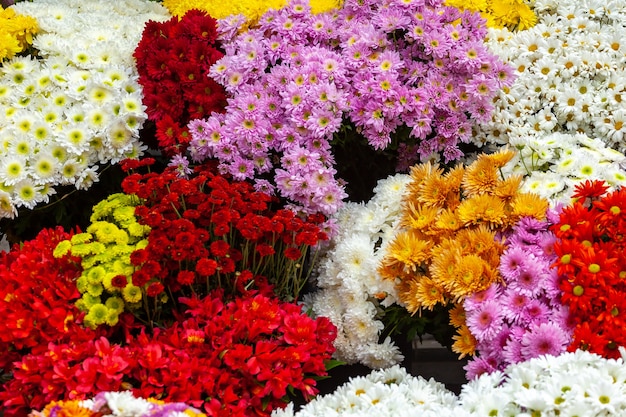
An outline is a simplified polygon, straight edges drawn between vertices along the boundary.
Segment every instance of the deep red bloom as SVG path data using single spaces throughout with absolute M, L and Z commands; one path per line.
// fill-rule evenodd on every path
M 119 274 L 115 276 L 114 276 L 111 281 L 111 285 L 116 288 L 125 288 L 128 283 L 127 277 L 125 275 Z
M 299 259 L 302 257 L 302 253 L 299 248 L 293 247 L 285 248 L 284 255 L 287 259 L 294 260 L 294 261 Z
M 194 272 L 192 271 L 182 270 L 178 272 L 177 277 L 177 281 L 182 285 L 190 285 L 194 283 L 195 282 L 196 276 Z
M 230 249 L 230 247 L 229 243 L 223 240 L 215 240 L 217 241 L 213 241 L 210 245 L 210 250 L 212 255 L 216 257 L 223 257 L 227 255 Z
M 218 265 L 216 261 L 212 259 L 202 258 L 197 261 L 196 267 L 196 272 L 201 276 L 210 276 L 216 273 Z
M 146 294 L 150 297 L 155 297 L 162 293 L 165 289 L 164 285 L 160 282 L 154 282 L 149 284 L 146 290 Z

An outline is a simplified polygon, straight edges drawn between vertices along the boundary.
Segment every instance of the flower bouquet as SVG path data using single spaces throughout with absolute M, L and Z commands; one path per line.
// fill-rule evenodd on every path
M 588 181 L 578 186 L 574 196 L 579 200 L 562 210 L 558 221 L 551 228 L 557 238 L 554 248 L 557 259 L 555 264 L 559 275 L 559 287 L 561 291 L 561 302 L 569 309 L 569 317 L 574 327 L 570 350 L 583 349 L 611 358 L 620 357 L 619 347 L 626 345 L 623 332 L 626 309 L 623 299 L 625 289 L 622 281 L 626 274 L 623 252 L 624 248 L 624 217 L 626 210 L 626 189 L 622 188 L 607 193 L 608 186 L 603 181 Z
M 420 164 L 411 169 L 411 178 L 403 201 L 399 224 L 379 267 L 380 276 L 395 283 L 400 303 L 412 314 L 419 314 L 423 310 L 431 310 L 443 306 L 449 309 L 450 324 L 458 329 L 451 349 L 462 357 L 474 354 L 476 340 L 468 328 L 462 302 L 465 298 L 486 289 L 492 284 L 500 280 L 498 269 L 505 234 L 522 218 L 529 216 L 540 220 L 545 217 L 548 202 L 535 194 L 519 192 L 520 176 L 500 177 L 499 169 L 511 160 L 514 154 L 513 150 L 503 149 L 495 153 L 479 155 L 478 159 L 466 167 L 460 165 L 446 172 L 430 164 Z
M 122 183 L 128 194 L 114 194 L 92 208 L 92 219 L 85 231 L 62 235 L 43 246 L 50 232 L 42 232 L 35 261 L 40 263 L 36 286 L 45 296 L 46 304 L 34 298 L 33 304 L 24 309 L 25 298 L 19 295 L 17 284 L 6 289 L 4 310 L 13 312 L 6 324 L 7 354 L 2 357 L 7 379 L 0 392 L 6 416 L 19 416 L 31 409 L 40 410 L 52 401 L 86 399 L 101 392 L 129 390 L 138 397 L 187 403 L 212 415 L 266 415 L 296 396 L 307 399 L 316 394 L 316 382 L 333 364 L 331 358 L 336 329 L 327 318 L 311 319 L 295 301 L 307 275 L 306 254 L 326 238 L 319 226 L 322 217 L 298 218 L 292 211 L 272 208 L 275 198 L 253 190 L 251 184 L 232 181 L 218 174 L 211 165 L 199 166 L 189 178 L 180 178 L 173 167 L 159 173 L 138 173 L 151 163 L 150 159 L 124 161 L 123 167 L 135 171 Z M 26 259 L 29 246 L 15 247 L 5 256 L 12 269 L 19 266 L 11 261 Z M 68 270 L 67 290 L 50 290 L 51 282 Z M 14 280 L 7 269 L 2 280 Z
M 343 147 L 349 154 L 359 142 L 378 151 L 398 152 L 406 156 L 405 167 L 422 158 L 441 153 L 447 162 L 463 156 L 458 144 L 471 141 L 471 120 L 487 120 L 497 90 L 511 83 L 511 69 L 489 53 L 482 42 L 486 32 L 479 15 L 444 6 L 441 2 L 360 2 L 347 0 L 339 10 L 314 15 L 305 3 L 292 1 L 286 8 L 266 12 L 256 25 L 243 32 L 223 30 L 236 35 L 220 38 L 226 54 L 211 67 L 208 74 L 226 89 L 229 99 L 225 112 L 190 122 L 190 154 L 195 163 L 217 158 L 220 171 L 236 178 L 254 180 L 257 188 L 276 193 L 306 213 L 334 214 L 346 195 L 339 171 L 344 165 L 335 163 L 335 152 Z M 345 181 L 365 175 L 362 168 Z
M 9 234 L 12 242 L 33 238 L 41 228 L 62 224 L 68 229 L 87 220 L 80 204 L 74 204 L 77 198 L 94 204 L 111 192 L 118 191 L 122 175 L 115 165 L 124 158 L 140 156 L 146 149 L 140 138 L 146 115 L 132 54 L 141 36 L 144 24 L 149 20 L 160 21 L 169 18 L 167 10 L 157 3 L 140 0 L 127 0 L 106 5 L 96 1 L 42 1 L 20 2 L 7 9 L 35 20 L 39 31 L 33 35 L 31 30 L 25 27 L 18 37 L 27 41 L 32 35 L 31 48 L 0 63 L 0 95 L 2 143 L 0 151 L 0 216 L 3 232 Z M 115 22 L 103 27 L 102 22 Z

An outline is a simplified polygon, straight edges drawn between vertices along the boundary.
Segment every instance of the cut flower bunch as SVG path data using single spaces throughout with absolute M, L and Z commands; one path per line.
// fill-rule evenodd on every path
M 53 402 L 47 405 L 43 410 L 30 412 L 29 417 L 58 417 L 62 416 L 83 417 L 101 417 L 105 415 L 114 415 L 120 417 L 147 417 L 151 416 L 168 417 L 206 417 L 198 410 L 183 403 L 168 403 L 158 400 L 137 398 L 127 391 L 122 392 L 101 392 L 91 399 L 85 400 L 72 400 Z
M 321 417 L 350 416 L 393 417 L 401 415 L 416 415 L 433 417 L 536 416 L 618 416 L 626 413 L 626 367 L 622 348 L 622 356 L 616 359 L 608 359 L 589 352 L 578 351 L 555 356 L 547 355 L 507 367 L 505 371 L 483 376 L 464 385 L 460 395 L 456 395 L 435 381 L 409 375 L 402 369 L 397 367 L 374 371 L 363 377 L 354 378 L 337 389 L 334 393 L 318 398 L 296 411 L 291 407 L 273 412 L 272 417 Z
M 570 350 L 583 349 L 611 358 L 618 358 L 620 354 L 618 347 L 626 345 L 626 341 L 623 330 L 626 316 L 626 305 L 624 298 L 626 291 L 623 280 L 626 275 L 626 261 L 624 257 L 626 226 L 626 189 L 622 188 L 608 193 L 607 186 L 603 181 L 588 181 L 576 187 L 577 202 L 564 208 L 560 215 L 559 221 L 550 228 L 558 239 L 553 246 L 558 259 L 556 265 L 560 277 L 559 284 L 562 294 L 562 303 L 569 308 L 569 317 L 575 327 Z
M 376 269 L 394 233 L 399 217 L 403 195 L 410 178 L 408 174 L 396 174 L 379 181 L 373 191 L 375 195 L 366 203 L 347 202 L 335 215 L 337 230 L 328 245 L 324 247 L 311 276 L 316 290 L 305 298 L 305 302 L 316 316 L 328 317 L 337 328 L 336 349 L 335 358 L 349 364 L 360 363 L 373 369 L 384 368 L 400 363 L 404 358 L 398 347 L 388 336 L 392 331 L 384 322 L 386 308 L 397 303 L 398 297 L 394 283 L 381 277 Z
M 465 367 L 467 378 L 471 380 L 484 373 L 504 370 L 506 366 L 548 354 L 556 356 L 566 351 L 572 340 L 572 327 L 567 306 L 561 303 L 561 291 L 559 287 L 559 276 L 554 265 L 558 258 L 554 251 L 555 235 L 549 230 L 559 219 L 557 210 L 549 210 L 545 220 L 538 220 L 532 217 L 523 217 L 513 228 L 504 241 L 505 249 L 500 258 L 499 269 L 501 279 L 493 283 L 486 289 L 466 297 L 463 303 L 467 326 L 476 340 L 476 354 L 470 359 Z
M 379 269 L 381 276 L 396 283 L 399 300 L 411 314 L 420 314 L 420 310 L 431 310 L 440 305 L 450 307 L 450 324 L 458 329 L 452 349 L 462 357 L 474 354 L 476 340 L 467 327 L 462 302 L 468 296 L 487 289 L 491 284 L 500 280 L 498 268 L 503 248 L 503 237 L 521 218 L 529 216 L 539 220 L 545 218 L 548 202 L 536 195 L 519 191 L 521 176 L 501 177 L 499 170 L 514 156 L 514 150 L 502 149 L 494 154 L 480 154 L 476 160 L 466 167 L 459 165 L 445 172 L 429 163 L 414 166 L 411 170 L 411 181 L 407 186 L 398 230 L 387 248 Z
M 132 56 L 145 22 L 149 20 L 163 20 L 166 16 L 165 8 L 155 3 L 131 0 L 116 3 L 116 7 L 103 7 L 102 3 L 93 1 L 43 1 L 24 2 L 11 6 L 14 11 L 35 18 L 40 30 L 34 37 L 32 46 L 36 53 L 3 61 L 0 67 L 0 105 L 4 113 L 0 123 L 2 134 L 0 150 L 0 217 L 11 218 L 17 215 L 19 208 L 32 209 L 40 203 L 48 203 L 58 187 L 67 186 L 77 189 L 87 189 L 98 180 L 100 168 L 128 157 L 137 157 L 146 149 L 139 140 L 139 132 L 146 117 Z M 99 29 L 102 21 L 116 21 L 115 27 Z
M 217 41 L 217 23 L 214 18 L 197 10 L 192 10 L 180 18 L 174 17 L 164 22 L 149 21 L 146 25 L 142 37 L 133 53 L 139 75 L 139 82 L 143 88 L 143 100 L 148 118 L 156 123 L 156 137 L 159 148 L 166 156 L 185 155 L 190 138 L 187 125 L 190 119 L 206 117 L 213 112 L 220 112 L 225 105 L 226 98 L 223 88 L 208 76 L 210 66 L 223 56 Z
M 316 394 L 316 378 L 326 375 L 331 358 L 336 329 L 327 318 L 311 319 L 297 303 L 281 301 L 258 275 L 254 281 L 233 289 L 234 294 L 228 294 L 221 288 L 212 291 L 204 280 L 199 287 L 175 281 L 186 275 L 168 263 L 173 275 L 167 295 L 174 302 L 156 316 L 136 312 L 135 307 L 155 306 L 167 296 L 152 291 L 160 281 L 140 284 L 131 264 L 141 249 L 133 248 L 132 240 L 146 237 L 145 249 L 150 248 L 149 237 L 166 238 L 183 234 L 175 220 L 167 221 L 167 212 L 160 213 L 163 223 L 171 226 L 169 235 L 165 227 L 142 228 L 131 215 L 138 197 L 114 195 L 96 207 L 90 232 L 73 234 L 43 230 L 35 241 L 0 255 L 5 267 L 0 270 L 3 281 L 14 285 L 5 287 L 2 306 L 9 314 L 4 322 L 2 370 L 6 377 L 0 395 L 5 416 L 23 416 L 31 409 L 41 410 L 52 401 L 86 399 L 101 392 L 129 390 L 138 397 L 188 403 L 212 416 L 268 415 L 274 408 L 281 407 L 298 392 L 305 400 Z M 293 228 L 303 223 L 274 221 L 273 225 L 291 229 L 278 236 L 294 236 Z M 245 215 L 233 228 L 242 227 L 242 234 L 254 233 Z M 220 214 L 235 213 L 235 208 L 248 207 L 248 203 L 232 197 L 233 208 Z M 237 279 L 239 274 L 221 272 L 221 284 Z M 211 194 L 213 198 L 227 198 L 227 187 Z M 227 242 L 219 237 L 217 247 L 228 251 Z M 172 202 L 162 204 L 172 211 Z M 242 261 L 232 248 L 233 258 Z M 73 250 L 85 258 L 68 253 Z M 133 292 L 126 289 L 136 283 Z M 152 269 L 160 265 L 153 261 Z
M 256 23 L 261 16 L 269 10 L 284 8 L 289 2 L 286 0 L 249 0 L 218 2 L 208 2 L 204 0 L 163 0 L 163 4 L 174 16 L 182 16 L 191 10 L 201 10 L 206 12 L 214 18 L 247 22 L 247 25 Z M 310 0 L 306 3 L 309 4 L 313 12 L 318 13 L 324 12 L 341 7 L 342 0 Z
M 621 1 L 586 0 L 573 2 L 549 0 L 534 0 L 534 7 L 538 17 L 537 25 L 524 31 L 512 32 L 507 29 L 489 29 L 486 44 L 490 50 L 514 68 L 516 77 L 511 89 L 500 90 L 490 121 L 481 125 L 477 132 L 478 139 L 486 143 L 523 145 L 530 139 L 558 132 L 565 133 L 582 133 L 591 138 L 600 139 L 610 148 L 625 154 L 626 112 L 622 101 L 626 93 L 624 55 L 626 48 L 626 27 L 623 23 L 626 18 L 626 12 Z
M 348 1 L 336 11 L 312 15 L 308 4 L 294 1 L 282 9 L 269 11 L 249 30 L 221 40 L 226 55 L 211 67 L 210 75 L 225 88 L 230 97 L 225 112 L 189 122 L 192 138 L 189 149 L 193 161 L 199 162 L 214 158 L 220 161 L 219 169 L 238 179 L 251 179 L 261 189 L 276 193 L 304 212 L 330 215 L 338 209 L 346 194 L 334 162 L 333 146 L 350 147 L 351 141 L 362 142 L 376 150 L 405 148 L 409 161 L 441 153 L 447 162 L 463 156 L 458 144 L 471 141 L 472 120 L 488 120 L 492 99 L 500 88 L 512 82 L 511 69 L 486 50 L 483 41 L 486 30 L 479 15 L 443 6 L 442 2 Z

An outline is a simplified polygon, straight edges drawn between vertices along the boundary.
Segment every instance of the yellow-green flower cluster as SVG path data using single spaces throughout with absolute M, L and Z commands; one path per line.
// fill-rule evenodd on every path
M 497 28 L 502 28 L 506 27 L 511 30 L 524 30 L 529 28 L 535 26 L 538 18 L 531 7 L 533 0 L 447 0 L 446 5 L 458 8 L 458 9 L 481 13 L 482 17 L 486 19 L 488 27 Z
M 202 10 L 206 12 L 215 19 L 221 19 L 235 15 L 240 14 L 246 17 L 249 23 L 255 23 L 268 9 L 279 9 L 285 7 L 289 1 L 285 0 L 247 0 L 225 1 L 189 0 L 163 0 L 163 4 L 173 16 L 182 16 L 188 11 L 192 9 Z M 313 13 L 320 13 L 340 7 L 343 0 L 308 0 Z
M 33 36 L 38 30 L 37 22 L 33 17 L 18 14 L 11 8 L 3 9 L 0 5 L 0 28 L 3 28 L 0 32 L 0 63 L 4 58 L 9 59 L 19 53 L 24 51 L 33 41 Z
M 77 287 L 82 296 L 77 302 L 77 307 L 87 313 L 84 320 L 85 325 L 94 328 L 103 324 L 113 326 L 118 322 L 119 316 L 126 308 L 132 310 L 139 307 L 142 296 L 141 288 L 132 284 L 132 275 L 135 269 L 131 262 L 130 256 L 135 250 L 145 248 L 148 242 L 146 237 L 151 228 L 138 223 L 134 213 L 135 206 L 140 203 L 137 197 L 117 192 L 94 206 L 90 219 L 91 223 L 84 232 L 73 235 L 71 239 L 59 243 L 54 252 L 54 256 L 62 256 L 68 252 L 80 258 L 83 271 L 77 282 Z M 120 287 L 119 282 L 126 283 Z

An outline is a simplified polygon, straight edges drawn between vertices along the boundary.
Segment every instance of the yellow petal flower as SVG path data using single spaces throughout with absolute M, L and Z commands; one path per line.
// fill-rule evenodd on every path
M 475 338 L 471 333 L 468 327 L 465 325 L 458 329 L 457 334 L 453 336 L 454 342 L 452 346 L 452 351 L 459 354 L 459 359 L 462 359 L 466 356 L 470 355 L 474 355 L 477 342 Z
M 501 199 L 491 195 L 481 194 L 462 201 L 457 210 L 458 217 L 463 225 L 474 225 L 485 224 L 492 228 L 503 224 L 507 216 L 504 203 Z
M 513 213 L 512 214 L 519 217 L 530 216 L 540 220 L 544 219 L 546 215 L 546 212 L 549 206 L 549 202 L 545 199 L 534 193 L 518 193 L 513 199 L 511 203 Z

